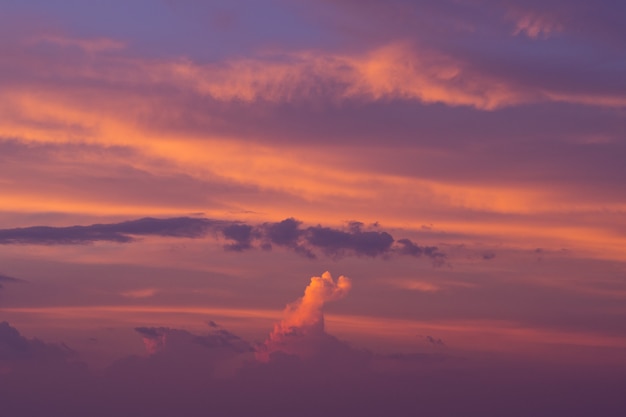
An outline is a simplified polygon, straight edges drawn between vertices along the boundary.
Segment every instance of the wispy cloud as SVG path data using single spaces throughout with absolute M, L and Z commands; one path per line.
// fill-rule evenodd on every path
M 3 287 L 3 283 L 12 283 L 21 282 L 22 280 L 9 276 L 2 274 L 0 274 L 0 289 L 4 288 Z
M 0 244 L 41 244 L 46 245 L 69 244 L 82 244 L 103 241 L 126 243 L 133 241 L 135 236 L 158 236 L 195 238 L 204 236 L 211 222 L 207 219 L 189 218 L 172 218 L 166 219 L 144 218 L 138 220 L 109 224 L 96 224 L 88 226 L 80 226 L 58 227 L 40 226 L 0 230 Z
M 558 101 L 620 107 L 626 105 L 624 91 L 593 92 L 593 88 L 583 92 L 574 87 L 551 89 L 549 84 L 519 79 L 472 61 L 463 55 L 428 46 L 420 39 L 388 41 L 382 46 L 368 48 L 364 51 L 340 53 L 328 50 L 281 50 L 260 53 L 244 58 L 232 58 L 209 64 L 189 59 L 152 59 L 128 56 L 116 52 L 123 44 L 111 39 L 79 39 L 45 34 L 38 41 L 57 47 L 76 46 L 76 51 L 65 51 L 66 60 L 57 60 L 33 47 L 33 39 L 17 42 L 23 49 L 7 67 L 25 72 L 12 83 L 10 79 L 3 80 L 11 90 L 3 100 L 20 99 L 14 93 L 31 91 L 30 84 L 21 84 L 26 73 L 46 84 L 37 68 L 45 67 L 47 80 L 65 84 L 62 94 L 85 83 L 99 90 L 107 89 L 107 95 L 122 93 L 130 100 L 142 102 L 142 107 L 150 106 L 150 97 L 172 89 L 200 98 L 205 97 L 224 102 L 291 103 L 322 99 L 332 102 L 350 101 L 371 102 L 394 100 L 407 100 L 430 104 L 441 103 L 450 106 L 467 106 L 483 110 L 488 110 L 528 103 Z M 517 31 L 536 38 L 559 27 L 541 16 L 524 12 L 516 19 Z M 54 92 L 54 86 L 49 84 L 48 92 Z M 57 100 L 67 102 L 61 95 Z
M 62 48 L 75 47 L 89 53 L 97 53 L 107 51 L 111 51 L 123 49 L 125 47 L 125 43 L 118 40 L 103 37 L 87 39 L 84 38 L 70 37 L 58 34 L 50 34 L 46 35 L 41 35 L 30 38 L 28 43 L 37 44 L 48 44 L 55 45 Z

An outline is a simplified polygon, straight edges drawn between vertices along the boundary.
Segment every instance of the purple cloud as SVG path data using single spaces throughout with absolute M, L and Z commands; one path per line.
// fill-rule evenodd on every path
M 8 373 L 0 373 L 0 398 L 3 412 L 13 417 L 29 417 L 36 415 L 67 417 L 126 415 L 138 417 L 164 417 L 174 415 L 201 417 L 209 413 L 239 417 L 253 415 L 279 417 L 309 417 L 321 415 L 354 415 L 373 417 L 389 414 L 400 417 L 414 416 L 416 412 L 444 417 L 464 415 L 469 417 L 524 416 L 551 417 L 558 415 L 581 417 L 595 414 L 610 417 L 621 417 L 626 409 L 622 370 L 589 369 L 582 364 L 573 368 L 556 364 L 536 363 L 526 364 L 495 358 L 489 360 L 424 353 L 379 355 L 356 349 L 327 334 L 316 345 L 318 354 L 304 358 L 279 352 L 267 362 L 257 362 L 251 354 L 215 342 L 232 340 L 232 335 L 217 339 L 179 329 L 159 328 L 139 328 L 138 333 L 143 337 L 166 335 L 166 343 L 161 351 L 147 356 L 132 356 L 121 359 L 101 372 L 71 370 L 69 362 L 51 372 L 43 368 L 15 369 Z M 51 345 L 22 338 L 15 329 L 3 323 L 0 327 L 0 341 L 13 343 L 12 351 L 21 352 L 35 345 L 44 346 L 44 350 L 58 351 Z M 13 355 L 8 361 L 22 360 Z M 439 339 L 433 338 L 433 343 L 439 346 Z
M 3 287 L 3 283 L 12 283 L 21 282 L 22 280 L 5 275 L 1 274 L 0 275 L 0 289 L 4 288 Z
M 69 245 L 94 243 L 100 241 L 123 243 L 135 242 L 137 237 L 158 236 L 180 238 L 203 238 L 213 231 L 227 241 L 223 249 L 238 252 L 257 248 L 268 250 L 274 245 L 290 249 L 301 255 L 313 259 L 317 258 L 319 252 L 333 258 L 348 256 L 385 257 L 393 255 L 424 256 L 429 258 L 436 264 L 441 264 L 447 257 L 434 246 L 419 246 L 407 238 L 403 238 L 396 241 L 390 233 L 373 229 L 365 229 L 361 222 L 349 222 L 345 229 L 326 227 L 322 225 L 303 227 L 301 222 L 293 218 L 288 218 L 280 222 L 251 225 L 240 222 L 216 220 L 204 218 L 179 217 L 162 219 L 146 218 L 118 223 L 62 227 L 39 226 L 9 229 L 0 229 L 0 244 Z
M 134 241 L 133 236 L 156 236 L 196 238 L 205 235 L 211 222 L 207 219 L 182 217 L 165 219 L 146 218 L 118 223 L 108 224 L 96 224 L 88 226 L 78 226 L 60 227 L 38 226 L 22 228 L 6 229 L 0 229 L 0 244 L 38 244 L 47 245 L 70 244 L 83 244 L 104 241 L 126 243 Z
M 31 361 L 39 363 L 44 363 L 54 361 L 62 361 L 76 356 L 77 353 L 64 344 L 57 345 L 46 343 L 38 339 L 28 339 L 20 334 L 18 330 L 11 326 L 6 322 L 0 322 L 0 362 L 18 363 L 22 362 Z

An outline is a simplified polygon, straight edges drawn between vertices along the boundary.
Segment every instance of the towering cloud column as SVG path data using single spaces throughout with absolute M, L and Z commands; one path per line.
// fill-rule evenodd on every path
M 341 275 L 335 282 L 329 272 L 324 272 L 321 277 L 312 277 L 310 283 L 306 288 L 303 296 L 286 307 L 283 320 L 275 325 L 273 330 L 263 345 L 257 349 L 257 359 L 267 361 L 272 353 L 278 351 L 305 357 L 313 355 L 328 336 L 324 330 L 324 324 L 323 307 L 325 303 L 343 298 L 351 288 L 351 282 L 349 278 Z

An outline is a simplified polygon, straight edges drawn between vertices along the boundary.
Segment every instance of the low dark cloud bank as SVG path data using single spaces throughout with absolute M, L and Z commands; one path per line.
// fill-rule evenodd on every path
M 58 361 L 64 361 L 77 355 L 73 350 L 63 344 L 58 345 L 46 343 L 38 339 L 28 339 L 23 336 L 6 322 L 0 322 L 0 363 L 4 361 L 8 361 L 14 364 L 27 363 L 50 363 Z
M 68 245 L 73 244 L 87 244 L 101 241 L 123 243 L 135 242 L 138 237 L 157 236 L 183 238 L 199 238 L 212 234 L 226 240 L 224 250 L 237 251 L 256 249 L 270 250 L 275 246 L 289 249 L 308 258 L 315 259 L 321 254 L 334 258 L 347 256 L 388 257 L 394 255 L 418 257 L 424 256 L 432 260 L 435 265 L 442 265 L 447 257 L 434 246 L 420 246 L 409 239 L 403 238 L 397 240 L 388 232 L 379 230 L 378 226 L 367 227 L 359 222 L 350 222 L 343 230 L 320 225 L 304 227 L 301 222 L 291 217 L 279 222 L 272 222 L 255 225 L 238 222 L 188 217 L 179 217 L 166 219 L 146 218 L 118 223 L 62 227 L 39 226 L 7 229 L 0 229 L 0 244 Z
M 160 327 L 140 327 L 135 330 L 146 341 L 157 341 L 155 348 L 140 356 L 128 356 L 99 371 L 93 371 L 79 363 L 68 348 L 21 336 L 17 330 L 6 323 L 0 323 L 0 416 L 23 417 L 42 415 L 53 417 L 108 417 L 112 416 L 157 417 L 185 416 L 196 417 L 211 415 L 232 417 L 255 416 L 265 417 L 362 416 L 378 417 L 382 415 L 405 416 L 471 417 L 522 416 L 551 417 L 560 415 L 574 417 L 597 415 L 605 417 L 622 417 L 626 409 L 626 380 L 617 372 L 588 371 L 583 368 L 568 369 L 564 367 L 508 362 L 495 359 L 489 362 L 458 358 L 444 354 L 378 355 L 354 348 L 326 333 L 316 333 L 314 340 L 304 341 L 310 334 L 294 331 L 290 337 L 298 347 L 304 343 L 315 348 L 315 353 L 304 357 L 279 351 L 272 354 L 266 362 L 255 360 L 253 346 L 217 325 L 209 325 L 205 334 L 195 334 L 185 330 Z

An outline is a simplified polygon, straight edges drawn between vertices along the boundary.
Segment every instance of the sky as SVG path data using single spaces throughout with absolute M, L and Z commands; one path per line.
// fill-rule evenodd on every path
M 622 416 L 626 414 L 626 73 L 626 3 L 618 0 L 237 0 L 91 0 L 0 0 L 0 416 L 331 416 Z

